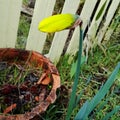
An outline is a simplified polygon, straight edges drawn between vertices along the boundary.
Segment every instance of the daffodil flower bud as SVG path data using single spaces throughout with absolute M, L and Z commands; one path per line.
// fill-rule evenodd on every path
M 69 13 L 67 14 L 60 14 L 51 16 L 44 19 L 39 23 L 38 28 L 39 30 L 43 32 L 47 32 L 49 33 L 61 31 L 61 30 L 73 28 L 79 25 L 81 21 L 79 15 L 69 14 Z

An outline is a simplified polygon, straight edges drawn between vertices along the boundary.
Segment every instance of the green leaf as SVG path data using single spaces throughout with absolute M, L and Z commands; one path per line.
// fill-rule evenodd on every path
M 83 35 L 82 26 L 80 26 L 80 34 L 79 45 L 78 56 L 78 60 L 76 70 L 74 82 L 72 89 L 72 93 L 71 93 L 69 102 L 68 107 L 68 108 L 65 120 L 70 120 L 71 114 L 73 110 L 73 108 L 75 104 L 76 101 L 75 101 L 77 89 L 77 87 L 79 79 L 79 74 L 81 69 L 80 65 L 81 65 L 82 49 L 83 41 Z
M 97 21 L 101 16 L 104 10 L 105 6 L 107 2 L 107 0 L 106 0 L 99 11 L 95 19 Z
M 81 98 L 84 92 L 84 91 L 83 89 L 77 97 L 76 95 L 76 99 L 75 104 L 73 109 L 77 106 L 80 101 Z
M 78 112 L 78 113 L 75 118 L 74 120 L 84 120 L 84 118 L 86 114 L 89 103 L 87 100 L 81 110 L 81 112 Z
M 70 71 L 70 77 L 72 78 L 75 74 L 77 63 L 77 61 L 73 63 Z
M 76 71 L 77 65 L 78 60 L 76 60 L 72 65 L 70 72 L 70 74 L 71 78 L 74 76 Z M 85 62 L 86 58 L 87 57 L 83 56 L 81 58 L 81 64 L 79 65 L 81 65 Z
M 86 103 L 85 103 L 81 109 L 80 109 L 75 118 L 75 119 L 76 120 L 85 120 L 88 116 L 94 109 L 98 104 L 104 97 L 114 82 L 115 79 L 120 69 L 120 63 L 118 63 L 118 64 L 114 70 L 111 75 L 108 79 L 107 82 L 103 85 L 105 86 L 102 86 L 100 90 L 98 92 L 89 103 L 90 104 Z M 87 106 L 87 110 L 85 115 L 83 117 L 82 113 L 83 115 L 83 111 L 85 107 L 86 106 Z M 82 119 L 76 119 L 76 118 L 80 118 L 82 115 Z
M 107 104 L 110 99 L 110 97 L 114 94 L 110 95 L 107 99 L 104 100 L 106 101 L 102 101 L 97 109 L 98 110 L 94 110 L 96 111 L 88 118 L 91 120 L 94 116 L 96 114 L 100 112 L 100 110 L 102 110 L 106 104 Z
M 96 113 L 97 113 L 104 108 L 104 106 L 109 102 L 107 101 L 111 98 L 109 98 L 107 99 L 101 103 L 97 110 L 96 109 Z
M 92 76 L 91 74 L 90 77 L 89 75 L 87 79 L 86 82 L 87 80 L 86 85 L 90 83 Z
M 116 113 L 120 110 L 120 106 L 116 106 L 113 110 L 106 115 L 102 120 L 108 120 L 112 115 Z

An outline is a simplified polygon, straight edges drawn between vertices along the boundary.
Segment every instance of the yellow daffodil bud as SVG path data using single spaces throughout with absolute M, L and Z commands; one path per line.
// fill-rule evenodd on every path
M 67 13 L 69 14 L 62 14 L 54 15 L 44 19 L 39 23 L 38 28 L 40 31 L 44 32 L 53 33 L 51 32 L 56 32 L 69 28 L 73 28 L 71 27 L 75 24 L 76 20 L 80 17 L 77 15 L 71 14 Z

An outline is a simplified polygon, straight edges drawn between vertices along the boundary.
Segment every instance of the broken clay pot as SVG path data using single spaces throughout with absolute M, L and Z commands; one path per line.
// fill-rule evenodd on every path
M 43 71 L 42 75 L 41 76 L 37 82 L 36 84 L 39 85 L 37 84 L 46 85 L 50 85 L 48 84 L 52 83 L 51 91 L 49 92 L 48 96 L 46 96 L 43 100 L 36 98 L 35 98 L 38 102 L 37 106 L 33 107 L 30 111 L 26 112 L 23 114 L 17 114 L 11 115 L 13 114 L 8 114 L 0 113 L 0 120 L 31 120 L 36 116 L 46 111 L 49 105 L 53 103 L 56 99 L 56 91 L 60 86 L 60 77 L 58 71 L 55 66 L 51 63 L 49 59 L 37 52 L 33 51 L 22 50 L 18 49 L 10 48 L 0 48 L 0 62 L 2 61 L 6 61 L 10 63 L 14 62 L 16 59 L 17 58 L 16 64 L 20 64 L 20 61 L 25 62 L 25 64 L 32 64 L 33 62 L 35 63 L 35 67 L 42 67 Z M 40 94 L 39 96 L 45 96 L 41 94 Z M 15 105 L 14 103 L 13 105 Z M 49 77 L 50 76 L 52 77 Z

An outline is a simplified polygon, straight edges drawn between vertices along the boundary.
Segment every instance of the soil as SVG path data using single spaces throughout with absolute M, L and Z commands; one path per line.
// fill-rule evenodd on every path
M 3 61 L 1 62 L 0 63 L 0 113 L 8 114 L 22 114 L 26 112 L 27 111 L 29 111 L 39 103 L 40 99 L 43 100 L 49 94 L 51 87 L 50 83 L 49 85 L 36 84 L 39 79 L 42 73 L 42 69 L 36 69 L 30 66 L 27 66 L 26 70 L 20 63 L 19 65 L 14 63 L 10 64 L 4 61 Z M 45 95 L 40 97 L 40 95 L 43 93 L 45 93 Z

